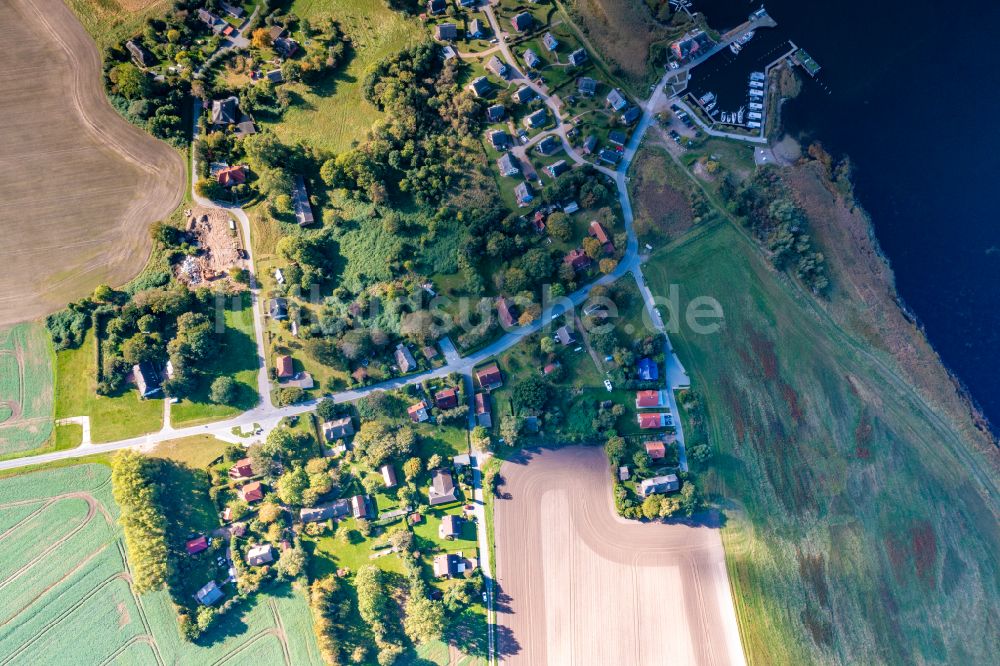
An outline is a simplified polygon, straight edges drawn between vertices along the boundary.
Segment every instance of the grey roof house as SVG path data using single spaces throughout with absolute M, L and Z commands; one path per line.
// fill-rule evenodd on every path
M 395 351 L 395 358 L 398 366 L 402 372 L 406 373 L 416 368 L 417 364 L 409 349 L 401 343 L 397 347 Z
M 672 473 L 667 475 L 652 477 L 644 480 L 638 485 L 637 490 L 639 495 L 645 497 L 651 494 L 665 493 L 677 491 L 680 488 L 677 476 Z
M 211 124 L 216 125 L 224 125 L 233 124 L 237 122 L 239 118 L 239 104 L 237 96 L 231 96 L 221 100 L 213 100 L 211 110 Z
M 519 173 L 519 169 L 510 153 L 506 153 L 497 160 L 498 167 L 502 175 L 509 177 L 517 175 Z
M 456 501 L 454 481 L 450 472 L 440 469 L 435 469 L 432 475 L 432 481 L 428 491 L 429 504 L 432 506 L 448 503 Z

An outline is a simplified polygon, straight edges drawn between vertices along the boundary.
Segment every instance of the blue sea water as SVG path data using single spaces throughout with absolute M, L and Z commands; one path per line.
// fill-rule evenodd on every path
M 879 241 L 894 270 L 900 295 L 926 329 L 927 335 L 947 365 L 960 378 L 996 428 L 1000 423 L 1000 166 L 1000 44 L 995 31 L 1000 22 L 1000 2 L 993 0 L 937 3 L 926 0 L 882 0 L 875 2 L 771 0 L 764 5 L 779 24 L 778 29 L 758 31 L 753 51 L 740 54 L 752 59 L 789 39 L 807 50 L 823 67 L 815 81 L 808 80 L 801 95 L 783 107 L 785 129 L 806 141 L 818 140 L 835 156 L 848 155 L 853 163 L 856 199 L 870 214 Z M 761 3 L 742 0 L 694 0 L 693 9 L 705 12 L 714 28 L 725 29 L 739 24 Z M 692 87 L 699 85 L 697 69 Z

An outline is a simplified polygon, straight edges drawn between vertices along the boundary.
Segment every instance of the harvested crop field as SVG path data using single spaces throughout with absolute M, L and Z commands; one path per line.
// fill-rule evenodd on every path
M 497 566 L 498 653 L 502 664 L 744 664 L 719 530 L 711 528 L 624 521 L 614 513 L 610 472 L 606 458 L 600 448 L 571 447 L 530 454 L 502 465 L 502 498 L 495 501 L 495 527 Z
M 98 283 L 121 284 L 135 276 L 144 266 L 150 249 L 149 224 L 168 215 L 180 202 L 185 184 L 184 163 L 180 153 L 126 122 L 113 110 L 102 88 L 100 54 L 72 12 L 60 0 L 14 0 L 0 4 L 0 38 L 19 47 L 10 50 L 0 82 L 0 146 L 0 226 L 6 235 L 0 253 L 0 326 L 39 317 L 91 292 Z
M 273 594 L 261 595 L 257 602 L 235 608 L 199 646 L 181 640 L 169 595 L 163 591 L 137 597 L 132 591 L 116 506 L 111 496 L 110 469 L 98 463 L 28 473 L 0 480 L 0 594 L 5 602 L 0 607 L 0 663 L 40 664 L 61 661 L 77 664 L 204 664 L 219 663 L 236 654 L 262 664 L 320 664 L 320 659 L 311 628 L 311 619 L 304 595 L 287 587 L 276 587 Z
M 53 359 L 47 331 L 39 324 L 21 324 L 7 329 L 0 329 L 0 456 L 23 452 L 39 447 L 49 439 L 52 429 L 53 407 Z
M 165 12 L 171 4 L 169 0 L 67 0 L 67 4 L 73 9 L 83 26 L 92 36 L 101 49 L 127 38 L 130 34 L 140 32 L 145 18 Z

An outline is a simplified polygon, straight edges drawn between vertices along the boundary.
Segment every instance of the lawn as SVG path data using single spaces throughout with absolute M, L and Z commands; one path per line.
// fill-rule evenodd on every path
M 15 454 L 21 454 L 40 447 L 50 439 L 53 428 L 53 400 L 52 369 L 53 355 L 48 333 L 42 324 L 28 323 L 0 330 L 0 457 Z
M 228 614 L 198 646 L 181 640 L 169 595 L 162 591 L 135 597 L 129 586 L 117 508 L 111 496 L 110 471 L 105 464 L 81 464 L 6 477 L 0 483 L 0 528 L 7 532 L 0 544 L 0 560 L 5 568 L 3 624 L 0 630 L 0 660 L 21 663 L 48 663 L 54 654 L 73 655 L 74 664 L 124 663 L 215 663 L 235 653 L 246 651 L 263 663 L 280 663 L 286 653 L 295 664 L 321 664 L 311 625 L 311 619 L 304 593 L 288 586 L 275 586 Z M 96 512 L 87 512 L 87 501 L 93 501 Z M 70 492 L 78 496 L 58 499 Z
M 352 51 L 347 65 L 328 80 L 308 89 L 298 84 L 289 86 L 296 103 L 290 106 L 279 123 L 267 123 L 284 143 L 291 145 L 302 140 L 317 148 L 337 153 L 350 149 L 354 143 L 362 140 L 372 125 L 382 114 L 363 98 L 362 85 L 368 73 L 375 65 L 394 53 L 421 40 L 424 36 L 423 29 L 416 21 L 388 8 L 384 0 L 294 0 L 289 10 L 302 18 L 314 20 L 326 17 L 334 18 L 351 41 Z
M 154 457 L 167 458 L 190 466 L 196 469 L 207 469 L 211 463 L 221 456 L 228 444 L 210 435 L 194 435 L 187 437 L 168 441 L 157 444 L 148 454 Z
M 221 350 L 214 362 L 204 368 L 206 375 L 198 377 L 198 383 L 192 395 L 171 406 L 171 423 L 176 427 L 196 425 L 226 418 L 250 409 L 260 400 L 257 388 L 257 352 L 250 295 L 245 292 L 239 298 L 238 302 L 230 302 L 224 314 L 225 324 Z M 212 381 L 219 376 L 231 376 L 237 383 L 237 398 L 233 404 L 215 404 L 208 399 Z
M 56 355 L 56 398 L 55 415 L 57 419 L 78 416 L 90 416 L 91 436 L 94 443 L 113 441 L 138 436 L 159 430 L 162 426 L 163 416 L 163 400 L 142 400 L 135 389 L 129 389 L 114 397 L 96 395 L 96 371 L 95 336 L 92 330 L 87 333 L 79 348 L 59 351 Z
M 134 33 L 140 32 L 147 18 L 164 13 L 172 5 L 168 0 L 68 0 L 67 3 L 77 16 L 83 26 L 94 39 L 100 49 L 116 44 Z
M 751 663 L 843 663 L 990 662 L 999 638 L 996 623 L 1000 539 L 996 483 L 985 462 L 884 360 L 870 351 L 870 345 L 838 325 L 806 294 L 775 272 L 743 234 L 729 224 L 717 224 L 656 253 L 643 270 L 654 294 L 665 297 L 668 284 L 680 284 L 682 303 L 699 294 L 714 297 L 724 307 L 725 323 L 717 333 L 697 335 L 684 326 L 671 338 L 704 403 L 714 461 L 701 479 L 707 493 L 728 505 L 723 536 L 744 647 Z

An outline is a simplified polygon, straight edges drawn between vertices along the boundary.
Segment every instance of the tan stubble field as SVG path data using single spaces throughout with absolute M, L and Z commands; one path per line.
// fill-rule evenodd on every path
M 501 470 L 504 483 L 494 509 L 497 565 L 498 656 L 501 664 L 557 664 L 567 666 L 610 664 L 745 664 L 718 528 L 627 522 L 614 514 L 608 465 L 600 448 L 571 447 L 529 455 L 527 461 L 506 462 Z
M 0 3 L 0 40 L 9 46 L 0 77 L 0 228 L 0 326 L 41 316 L 91 292 L 98 283 L 120 284 L 134 277 L 143 267 L 150 251 L 149 224 L 170 214 L 181 201 L 185 185 L 184 162 L 179 152 L 126 122 L 114 111 L 103 92 L 100 57 L 96 47 L 70 10 L 59 0 L 6 0 Z

